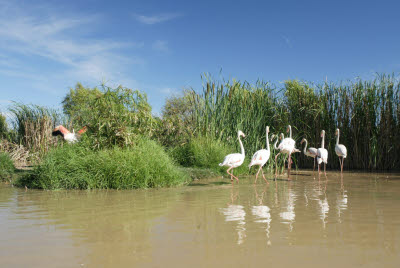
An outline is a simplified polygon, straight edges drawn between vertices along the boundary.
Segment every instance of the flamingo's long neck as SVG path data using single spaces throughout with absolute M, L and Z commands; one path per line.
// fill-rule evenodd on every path
M 308 143 L 306 139 L 304 139 L 305 143 L 304 152 L 305 155 L 306 153 L 307 143 Z
M 337 136 L 336 145 L 340 144 L 339 143 L 339 140 L 340 132 L 338 128 L 337 132 L 338 130 Z
M 276 146 L 279 140 L 279 136 L 277 134 L 276 139 L 276 140 L 274 144 L 274 149 L 277 150 L 278 150 L 277 146 Z
M 321 148 L 324 148 L 324 140 L 325 134 L 323 131 L 322 138 Z
M 290 137 L 292 140 L 292 130 L 290 124 L 289 127 Z
M 69 133 L 70 133 L 70 131 L 61 125 L 59 127 L 59 131 L 61 132 L 63 136 Z
M 266 131 L 266 140 L 267 148 L 265 149 L 270 150 L 270 147 L 268 135 L 268 131 Z
M 242 142 L 240 138 L 240 135 L 238 135 L 238 137 L 241 149 L 241 153 L 244 157 L 245 153 L 244 148 Z

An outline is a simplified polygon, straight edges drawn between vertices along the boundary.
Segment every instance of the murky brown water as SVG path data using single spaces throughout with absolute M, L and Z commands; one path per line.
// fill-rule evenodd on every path
M 345 173 L 342 184 L 338 173 L 328 173 L 328 181 L 323 177 L 320 182 L 307 172 L 299 172 L 291 182 L 279 180 L 266 186 L 261 179 L 257 185 L 252 184 L 254 178 L 242 178 L 240 184 L 232 186 L 227 179 L 219 179 L 199 181 L 192 186 L 172 189 L 124 191 L 45 191 L 16 189 L 4 184 L 0 184 L 0 267 L 229 267 L 265 267 L 269 265 L 273 267 L 400 267 L 400 175 Z

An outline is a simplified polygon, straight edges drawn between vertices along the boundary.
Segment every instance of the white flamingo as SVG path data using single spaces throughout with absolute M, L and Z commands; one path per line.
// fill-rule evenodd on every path
M 287 132 L 290 132 L 290 134 L 288 138 L 284 138 L 280 144 L 279 143 L 278 149 L 281 151 L 275 156 L 276 168 L 276 177 L 277 175 L 277 157 L 282 153 L 288 154 L 289 158 L 288 163 L 288 177 L 290 174 L 292 160 L 291 162 L 291 154 L 296 152 L 300 152 L 300 150 L 296 149 L 295 146 L 295 142 L 292 138 L 292 132 L 291 127 L 292 126 L 288 125 Z
M 311 157 L 312 157 L 314 161 L 314 165 L 313 172 L 315 169 L 315 164 L 317 153 L 317 149 L 313 147 L 309 147 L 307 150 L 307 141 L 304 137 L 301 142 L 301 145 L 304 141 L 305 143 L 304 151 L 303 151 L 306 156 Z
M 55 136 L 61 135 L 65 141 L 66 141 L 69 143 L 74 143 L 78 141 L 82 134 L 86 132 L 87 131 L 87 127 L 86 126 L 81 129 L 76 133 L 73 131 L 72 133 L 62 125 L 58 125 L 52 132 L 52 135 Z
M 260 167 L 256 175 L 256 179 L 254 183 L 256 183 L 260 171 L 261 171 L 263 178 L 267 183 L 268 184 L 269 184 L 264 175 L 262 168 L 268 160 L 270 156 L 270 148 L 268 136 L 269 130 L 269 126 L 267 126 L 266 129 L 266 149 L 262 149 L 256 152 L 253 156 L 251 161 L 249 165 L 249 169 L 250 168 L 254 165 L 259 165 Z
M 335 134 L 337 137 L 335 148 L 335 151 L 339 158 L 339 160 L 341 168 L 341 174 L 343 171 L 343 166 L 344 158 L 348 157 L 347 156 L 347 149 L 343 144 L 339 144 L 340 129 L 336 129 L 336 133 Z M 340 159 L 341 157 L 342 159 L 342 160 Z
M 277 144 L 280 139 L 283 140 L 284 138 L 284 134 L 282 133 L 279 134 L 281 135 L 274 135 L 276 134 L 271 135 L 271 141 L 273 141 L 273 140 L 276 136 L 276 140 L 273 146 L 275 150 L 279 150 L 279 147 L 278 149 Z
M 324 165 L 324 172 L 326 177 L 326 165 L 328 161 L 328 152 L 324 147 L 325 132 L 323 129 L 321 132 L 322 143 L 321 141 L 321 148 L 318 148 L 317 153 L 318 172 L 320 175 L 320 166 L 322 163 L 323 161 Z
M 234 168 L 239 167 L 244 162 L 245 154 L 244 148 L 242 142 L 240 138 L 242 135 L 243 139 L 245 137 L 244 133 L 240 130 L 238 132 L 238 138 L 240 145 L 241 149 L 241 153 L 237 153 L 226 155 L 222 163 L 219 164 L 219 166 L 228 166 L 227 173 L 231 176 L 231 180 L 233 183 L 233 176 L 239 183 L 239 179 L 231 173 L 229 173 L 230 170 Z

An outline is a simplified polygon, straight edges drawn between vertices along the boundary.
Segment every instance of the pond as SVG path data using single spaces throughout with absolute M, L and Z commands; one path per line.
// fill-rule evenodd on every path
M 339 173 L 328 172 L 327 176 L 315 177 L 315 173 L 307 171 L 295 171 L 290 182 L 281 177 L 274 181 L 270 176 L 268 185 L 260 178 L 255 186 L 253 177 L 240 177 L 240 183 L 232 185 L 227 178 L 216 178 L 197 181 L 186 187 L 163 189 L 135 190 L 57 191 L 26 190 L 12 187 L 8 184 L 0 183 L 0 267 L 229 267 L 265 267 L 270 265 L 274 267 L 356 267 L 398 267 L 400 260 L 400 174 L 345 173 L 342 177 Z

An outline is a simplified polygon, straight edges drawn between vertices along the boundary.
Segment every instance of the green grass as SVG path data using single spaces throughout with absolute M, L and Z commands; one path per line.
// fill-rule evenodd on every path
M 182 146 L 178 146 L 170 149 L 170 155 L 181 165 L 185 167 L 192 167 L 198 169 L 208 170 L 213 171 L 214 174 L 224 174 L 227 168 L 219 166 L 219 163 L 222 163 L 225 156 L 232 153 L 240 153 L 240 148 L 235 149 L 234 147 L 226 144 L 219 140 L 209 137 L 200 136 L 202 137 L 192 137 L 188 143 Z M 235 173 L 241 174 L 248 173 L 249 156 L 247 156 L 243 165 L 235 169 Z
M 76 145 L 66 145 L 52 150 L 43 158 L 41 162 L 33 171 L 30 175 L 24 177 L 19 181 L 19 185 L 26 185 L 30 188 L 53 189 L 129 189 L 176 186 L 185 184 L 190 180 L 189 176 L 178 167 L 174 163 L 160 145 L 153 141 L 141 137 L 134 147 L 123 149 L 117 147 L 109 149 L 105 149 L 97 151 L 89 150 L 82 146 Z
M 0 180 L 3 180 L 8 178 L 12 176 L 15 170 L 15 168 L 13 162 L 7 153 L 0 152 Z

